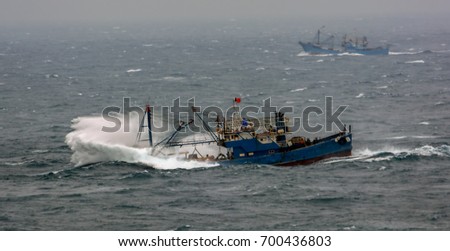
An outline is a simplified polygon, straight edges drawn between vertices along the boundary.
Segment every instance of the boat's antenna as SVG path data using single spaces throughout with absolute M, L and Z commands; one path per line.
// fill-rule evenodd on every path
M 325 28 L 325 26 L 323 26 L 319 29 L 318 30 L 318 35 L 317 33 L 318 37 L 318 41 L 317 44 L 320 45 L 320 30 Z
M 319 28 L 317 35 L 317 44 L 320 45 L 320 30 Z
M 145 113 L 141 120 L 139 124 L 138 132 L 136 137 L 135 144 L 137 147 L 139 142 L 140 141 L 141 135 L 143 129 L 142 128 L 144 127 L 145 115 Z
M 149 143 L 150 147 L 153 147 L 152 133 L 151 120 L 152 113 L 151 112 L 151 108 L 149 104 L 146 105 L 145 115 L 147 115 L 148 131 L 149 129 Z

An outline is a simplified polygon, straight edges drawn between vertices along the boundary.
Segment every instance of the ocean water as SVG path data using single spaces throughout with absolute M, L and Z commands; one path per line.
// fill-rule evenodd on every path
M 411 21 L 335 23 L 336 32 L 351 32 L 356 25 L 369 39 L 370 45 L 391 44 L 391 53 L 387 56 L 360 56 L 356 55 L 314 56 L 303 54 L 297 40 L 311 40 L 316 25 L 312 23 L 270 22 L 259 23 L 232 20 L 224 22 L 194 24 L 157 24 L 48 27 L 2 27 L 0 34 L 0 230 L 450 230 L 450 31 L 448 26 Z M 184 102 L 194 96 L 198 105 L 228 107 L 234 97 L 242 97 L 242 105 L 258 105 L 269 96 L 276 106 L 293 106 L 300 113 L 304 107 L 312 105 L 324 107 L 325 96 L 332 96 L 335 105 L 349 105 L 340 119 L 353 127 L 353 153 L 351 157 L 329 159 L 307 166 L 280 167 L 267 165 L 239 165 L 227 167 L 149 156 L 148 149 L 131 147 L 136 137 L 135 132 L 102 133 L 99 128 L 106 123 L 99 115 L 106 106 L 122 106 L 123 97 L 130 97 L 133 105 L 143 106 L 148 102 L 156 106 L 168 106 L 178 97 Z

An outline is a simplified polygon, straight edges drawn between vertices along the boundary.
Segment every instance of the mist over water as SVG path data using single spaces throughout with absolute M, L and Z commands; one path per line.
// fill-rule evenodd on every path
M 179 24 L 167 23 L 151 23 L 80 26 L 0 28 L 0 124 L 2 143 L 0 147 L 0 225 L 2 230 L 450 230 L 448 206 L 450 145 L 450 110 L 449 29 L 440 20 L 404 19 L 377 20 L 365 18 L 324 23 L 322 19 L 305 22 L 228 20 L 219 22 Z M 185 162 L 173 157 L 151 157 L 146 140 L 135 144 L 139 121 L 133 118 L 129 132 L 106 133 L 101 131 L 102 126 L 111 126 L 100 115 L 104 108 L 110 106 L 122 107 L 124 97 L 130 97 L 132 106 L 170 106 L 177 97 L 184 103 L 193 96 L 199 106 L 213 105 L 227 109 L 235 97 L 241 97 L 243 105 L 259 105 L 269 96 L 275 106 L 293 106 L 296 117 L 309 105 L 324 107 L 325 96 L 333 96 L 334 105 L 349 105 L 340 120 L 353 128 L 353 156 L 329 159 L 307 166 L 281 167 L 262 165 L 240 165 L 225 167 L 212 163 Z M 326 32 L 337 36 L 352 32 L 368 36 L 370 46 L 390 45 L 391 51 L 389 56 L 324 55 L 313 56 L 303 53 L 297 41 L 311 39 L 323 24 Z M 204 145 L 199 148 L 217 153 L 216 146 Z M 316 116 L 310 123 L 323 122 L 324 117 Z M 307 137 L 322 137 L 328 133 L 322 132 Z M 155 142 L 167 135 L 155 134 Z M 178 152 L 194 150 L 181 148 Z

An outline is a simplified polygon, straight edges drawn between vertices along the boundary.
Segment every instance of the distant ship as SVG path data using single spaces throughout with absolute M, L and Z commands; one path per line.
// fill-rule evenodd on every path
M 333 48 L 334 38 L 334 36 L 329 36 L 328 38 L 321 42 L 320 38 L 321 34 L 321 32 L 319 28 L 313 42 L 305 42 L 299 41 L 299 43 L 303 48 L 304 51 L 311 54 L 338 54 L 343 52 L 341 51 Z M 331 42 L 331 47 L 330 45 Z
M 346 35 L 344 35 L 342 43 L 339 49 L 334 48 L 334 36 L 330 36 L 322 42 L 320 39 L 321 31 L 319 28 L 313 42 L 305 42 L 299 41 L 299 43 L 302 47 L 305 52 L 311 54 L 337 54 L 346 53 L 366 55 L 389 55 L 389 47 L 384 47 L 368 48 L 368 42 L 367 37 L 357 38 L 359 37 L 351 38 Z
M 389 53 L 389 48 L 388 46 L 384 47 L 369 48 L 368 45 L 368 41 L 366 36 L 359 38 L 358 37 L 351 39 L 353 38 L 348 38 L 347 35 L 344 35 L 342 45 L 344 53 L 345 52 L 349 53 L 353 53 L 365 55 L 388 55 Z
M 181 122 L 176 131 L 158 143 L 153 144 L 151 123 L 152 117 L 151 107 L 147 105 L 145 115 L 141 122 L 141 128 L 145 128 L 145 117 L 147 117 L 147 124 L 149 135 L 148 141 L 152 150 L 151 154 L 155 156 L 167 156 L 172 154 L 164 152 L 170 148 L 178 149 L 178 158 L 188 160 L 216 162 L 224 166 L 239 164 L 266 164 L 286 166 L 293 165 L 309 164 L 326 158 L 350 156 L 352 148 L 352 134 L 350 125 L 348 132 L 345 127 L 342 131 L 323 138 L 316 138 L 312 140 L 298 135 L 288 139 L 286 134 L 290 134 L 290 129 L 287 125 L 288 118 L 281 112 L 277 112 L 270 118 L 264 118 L 266 129 L 260 130 L 254 126 L 256 123 L 241 117 L 238 112 L 234 112 L 231 118 L 217 118 L 215 127 L 211 128 L 199 114 L 198 110 L 192 109 L 196 117 L 201 120 L 204 127 L 211 139 L 189 141 L 177 140 L 177 134 L 191 125 L 194 121 Z M 195 147 L 199 144 L 215 144 L 221 149 L 217 156 L 210 155 L 203 153 Z M 189 146 L 195 150 L 181 152 L 183 146 Z M 141 137 L 139 132 L 138 139 Z

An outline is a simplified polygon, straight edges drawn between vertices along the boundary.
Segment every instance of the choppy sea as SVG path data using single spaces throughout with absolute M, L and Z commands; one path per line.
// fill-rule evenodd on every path
M 329 56 L 313 56 L 303 53 L 297 41 L 312 39 L 316 28 L 323 24 L 299 22 L 249 22 L 230 20 L 225 22 L 184 24 L 156 23 L 133 25 L 79 25 L 44 27 L 0 27 L 0 230 L 450 230 L 450 31 L 447 25 L 397 20 L 381 22 L 345 22 L 327 27 L 328 32 L 354 32 L 354 28 L 369 38 L 370 46 L 390 44 L 391 52 L 388 56 L 339 55 Z M 300 113 L 305 106 L 324 107 L 325 96 L 333 96 L 334 105 L 349 105 L 340 118 L 353 129 L 353 153 L 351 157 L 329 159 L 306 166 L 239 165 L 226 167 L 149 156 L 146 149 L 131 147 L 136 135 L 132 133 L 103 133 L 99 131 L 104 122 L 99 115 L 106 106 L 122 106 L 124 96 L 131 98 L 133 105 L 143 106 L 148 102 L 156 106 L 169 106 L 178 96 L 183 102 L 194 96 L 197 105 L 228 106 L 234 97 L 242 97 L 242 104 L 258 105 L 269 96 L 275 106 L 293 106 Z

